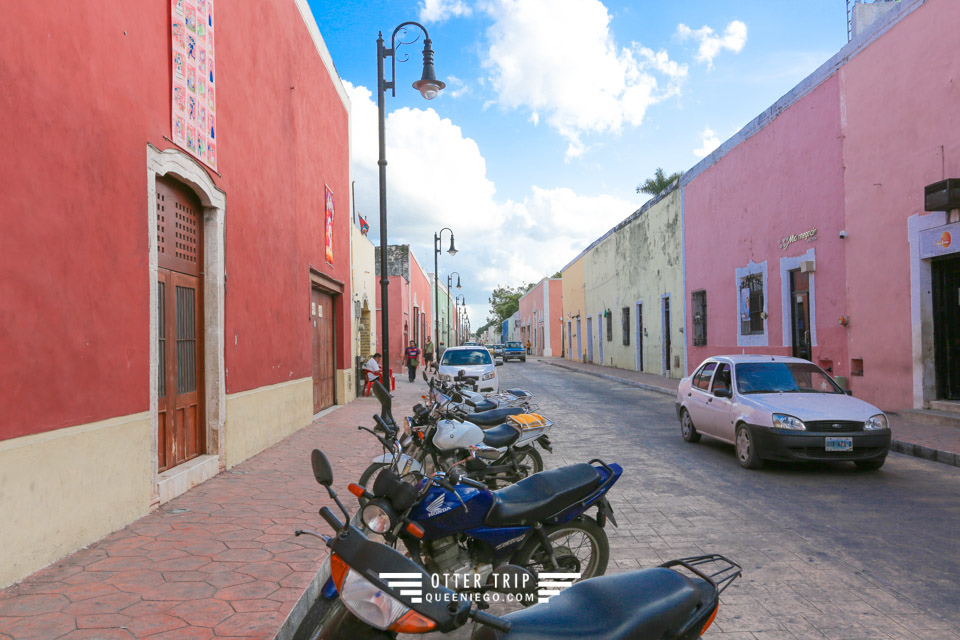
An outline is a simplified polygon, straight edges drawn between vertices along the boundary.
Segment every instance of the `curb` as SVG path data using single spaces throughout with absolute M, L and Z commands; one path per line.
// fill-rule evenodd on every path
M 960 454 L 931 448 L 918 444 L 895 440 L 891 441 L 890 451 L 951 466 L 960 467 Z M 580 373 L 606 379 L 630 386 L 675 397 L 676 391 L 630 380 L 607 374 L 584 370 L 570 365 L 537 359 L 542 363 Z
M 952 466 L 960 467 L 960 454 L 934 449 L 917 444 L 909 443 L 897 440 L 892 440 L 890 450 L 896 452 L 915 457 Z
M 653 385 L 630 380 L 611 375 L 585 370 L 572 366 L 538 359 L 538 362 L 580 373 L 609 380 L 648 391 L 654 392 L 670 396 L 676 396 L 676 391 Z

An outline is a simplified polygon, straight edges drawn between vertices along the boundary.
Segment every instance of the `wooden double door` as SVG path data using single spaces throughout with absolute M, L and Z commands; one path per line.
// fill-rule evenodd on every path
M 311 290 L 311 303 L 313 347 L 313 388 L 314 414 L 335 404 L 336 349 L 335 338 L 334 296 L 314 286 Z
M 196 196 L 185 186 L 173 180 L 162 178 L 157 180 L 158 284 L 157 314 L 158 320 L 158 471 L 164 471 L 204 453 L 205 442 L 203 353 L 202 208 Z

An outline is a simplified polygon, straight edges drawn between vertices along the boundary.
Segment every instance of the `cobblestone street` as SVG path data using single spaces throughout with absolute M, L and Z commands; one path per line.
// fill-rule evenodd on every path
M 598 458 L 621 464 L 626 472 L 610 494 L 620 528 L 606 527 L 611 539 L 611 572 L 652 566 L 673 558 L 704 553 L 721 553 L 743 565 L 743 576 L 725 593 L 719 615 L 708 636 L 730 640 L 904 638 L 946 639 L 960 637 L 959 590 L 954 577 L 960 572 L 960 560 L 955 552 L 956 528 L 960 521 L 960 469 L 892 453 L 881 471 L 864 474 L 848 463 L 805 465 L 772 463 L 759 472 L 740 469 L 731 446 L 706 439 L 695 445 L 681 441 L 672 398 L 533 362 L 501 367 L 504 384 L 532 390 L 542 412 L 557 421 L 552 436 L 555 454 L 544 456 L 548 467 Z

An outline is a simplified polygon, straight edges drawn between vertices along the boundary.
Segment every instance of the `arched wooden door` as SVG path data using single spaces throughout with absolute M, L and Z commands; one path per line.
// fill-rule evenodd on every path
M 203 381 L 202 208 L 195 194 L 184 185 L 172 179 L 158 178 L 156 186 L 157 200 L 158 292 L 158 470 L 163 471 L 204 453 L 205 441 Z

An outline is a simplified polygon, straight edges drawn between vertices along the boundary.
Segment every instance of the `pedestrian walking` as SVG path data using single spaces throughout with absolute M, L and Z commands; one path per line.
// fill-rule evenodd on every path
M 434 350 L 434 345 L 431 338 L 428 337 L 425 346 L 424 344 L 423 355 L 425 368 L 429 370 L 431 364 L 433 360 Z
M 405 355 L 406 363 L 408 368 L 409 382 L 414 382 L 416 378 L 416 373 L 421 353 L 420 349 L 416 345 L 415 341 L 411 340 L 408 347 L 405 351 Z
M 528 355 L 532 354 L 531 349 L 531 343 L 528 339 L 526 342 L 526 351 Z

